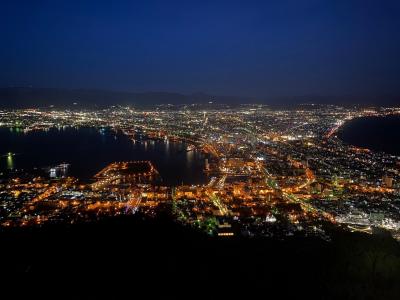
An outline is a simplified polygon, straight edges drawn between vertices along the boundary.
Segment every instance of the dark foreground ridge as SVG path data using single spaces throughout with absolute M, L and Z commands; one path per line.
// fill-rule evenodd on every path
M 374 235 L 354 234 L 339 232 L 333 235 L 333 241 L 329 243 L 316 239 L 292 239 L 285 241 L 266 239 L 216 239 L 177 224 L 162 216 L 154 220 L 136 215 L 103 220 L 97 223 L 68 226 L 51 226 L 39 228 L 14 229 L 2 232 L 0 237 L 2 264 L 1 275 L 15 283 L 24 280 L 34 284 L 34 290 L 16 289 L 12 291 L 16 299 L 24 293 L 56 297 L 62 295 L 71 299 L 86 299 L 91 297 L 122 298 L 144 295 L 148 297 L 189 299 L 200 296 L 223 299 L 234 296 L 246 299 L 252 295 L 262 295 L 261 299 L 290 296 L 324 299 L 396 299 L 400 292 L 400 248 L 398 243 L 387 235 Z

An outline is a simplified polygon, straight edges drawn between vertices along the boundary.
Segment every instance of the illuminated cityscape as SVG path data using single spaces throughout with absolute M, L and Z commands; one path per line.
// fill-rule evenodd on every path
M 3 172 L 0 188 L 1 227 L 40 226 L 44 224 L 89 222 L 103 218 L 140 212 L 153 217 L 166 210 L 176 222 L 222 238 L 237 236 L 259 236 L 283 239 L 293 236 L 314 236 L 329 241 L 331 229 L 373 234 L 378 229 L 388 230 L 395 239 L 400 239 L 400 173 L 400 157 L 347 145 L 336 134 L 346 122 L 356 118 L 395 115 L 400 113 L 398 108 L 369 109 L 356 107 L 350 108 L 327 105 L 304 105 L 294 109 L 280 110 L 261 105 L 240 105 L 236 107 L 210 105 L 164 105 L 145 110 L 132 107 L 113 107 L 101 110 L 64 110 L 44 109 L 0 110 L 0 125 L 25 135 L 35 131 L 46 131 L 53 128 L 84 127 L 94 128 L 101 134 L 105 131 L 123 134 L 133 143 L 147 144 L 155 141 L 166 144 L 173 142 L 182 144 L 185 152 L 202 152 L 202 163 L 207 182 L 203 184 L 166 185 L 152 161 L 116 162 L 108 166 L 99 166 L 98 173 L 89 179 L 68 176 L 69 161 L 45 170 L 41 176 L 25 170 L 13 169 L 14 153 L 5 153 L 8 170 Z
M 400 0 L 266 0 L 262 1 L 102 0 L 0 0 L 0 299 L 145 299 L 237 299 L 400 300 Z

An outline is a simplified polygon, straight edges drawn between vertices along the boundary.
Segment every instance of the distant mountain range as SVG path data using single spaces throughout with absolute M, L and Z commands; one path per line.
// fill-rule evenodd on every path
M 53 106 L 56 107 L 74 107 L 74 106 L 91 108 L 98 107 L 105 107 L 113 105 L 127 105 L 146 106 L 162 104 L 171 104 L 175 105 L 196 103 L 201 104 L 207 104 L 211 102 L 218 104 L 230 104 L 230 105 L 255 103 L 271 105 L 271 106 L 294 105 L 306 103 L 352 105 L 356 104 L 367 105 L 400 105 L 400 97 L 390 96 L 380 96 L 358 97 L 351 96 L 331 97 L 314 96 L 282 97 L 273 99 L 248 97 L 224 96 L 209 95 L 204 93 L 184 94 L 168 92 L 146 92 L 142 93 L 109 91 L 105 90 L 67 89 L 47 88 L 12 87 L 0 88 L 0 108 L 22 108 L 45 107 Z
M 213 96 L 201 93 L 186 95 L 178 93 L 162 92 L 146 92 L 142 93 L 126 92 L 119 92 L 102 90 L 66 89 L 36 88 L 16 88 L 0 88 L 0 107 L 5 108 L 16 108 L 47 107 L 53 105 L 56 107 L 70 107 L 74 106 L 85 107 L 104 107 L 114 105 L 133 105 L 142 106 L 162 104 L 171 104 L 176 105 L 180 104 L 205 103 L 214 102 L 228 104 L 251 103 L 258 102 L 254 99 L 242 97 L 218 96 Z

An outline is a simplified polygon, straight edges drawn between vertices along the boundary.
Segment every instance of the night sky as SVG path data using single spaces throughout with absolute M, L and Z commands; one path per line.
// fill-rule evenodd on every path
M 339 0 L 291 1 L 132 1 L 36 1 L 2 0 L 0 4 L 0 87 L 17 86 L 72 88 L 95 88 L 126 91 L 167 91 L 184 93 L 201 92 L 228 95 L 263 97 L 313 95 L 400 95 L 400 1 Z

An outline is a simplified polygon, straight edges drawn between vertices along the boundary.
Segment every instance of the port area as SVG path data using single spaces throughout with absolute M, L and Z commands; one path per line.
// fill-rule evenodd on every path
M 157 170 L 150 161 L 128 161 L 126 162 L 115 162 L 109 165 L 103 169 L 95 175 L 96 182 L 92 184 L 92 189 L 100 189 L 110 185 L 117 184 L 124 184 L 135 183 L 143 181 L 152 181 L 155 177 L 159 175 Z

